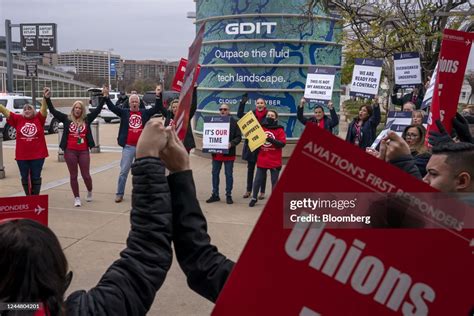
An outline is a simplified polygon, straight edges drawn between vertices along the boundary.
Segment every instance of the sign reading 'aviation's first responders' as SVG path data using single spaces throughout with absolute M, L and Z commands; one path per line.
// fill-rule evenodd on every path
M 445 198 L 449 205 L 433 198 L 444 196 L 432 188 L 399 169 L 371 156 L 354 146 L 315 126 L 307 125 L 281 177 L 259 219 L 215 306 L 213 316 L 262 315 L 308 316 L 341 315 L 401 315 L 468 315 L 473 306 L 474 251 L 473 208 L 458 201 Z M 335 211 L 321 220 L 303 213 L 318 213 L 330 204 Z M 405 198 L 411 203 L 409 208 L 399 207 L 397 198 Z M 364 218 L 353 211 L 353 207 L 361 209 L 372 217 Z M 302 213 L 300 220 L 288 210 Z M 360 228 L 350 228 L 360 220 Z M 294 226 L 285 226 L 289 218 Z M 341 223 L 345 218 L 353 223 Z M 368 204 L 367 197 L 374 201 Z
M 46 226 L 48 225 L 48 195 L 33 195 L 31 196 L 24 196 L 16 197 L 0 198 L 0 221 L 7 219 L 18 219 L 22 218 L 35 220 Z
M 21 52 L 24 53 L 56 53 L 57 42 L 56 39 L 56 24 L 52 23 L 47 24 L 20 24 Z
M 398 53 L 394 54 L 395 80 L 396 85 L 402 88 L 415 87 L 422 83 L 421 76 L 421 70 L 419 53 L 413 52 L 407 52 L 403 53 Z
M 305 89 L 304 97 L 309 100 L 319 104 L 327 105 L 330 100 L 331 102 L 335 76 L 336 69 L 331 67 L 310 67 L 308 70 L 307 79 Z
M 356 58 L 353 73 L 350 91 L 350 95 L 352 96 L 368 98 L 374 98 L 378 93 L 380 79 L 382 68 L 382 60 Z

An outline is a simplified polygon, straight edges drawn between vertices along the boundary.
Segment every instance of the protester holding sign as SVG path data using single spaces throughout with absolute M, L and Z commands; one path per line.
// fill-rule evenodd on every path
M 406 141 L 410 149 L 411 154 L 413 157 L 422 177 L 426 176 L 426 166 L 431 156 L 429 151 L 425 144 L 426 129 L 421 125 L 410 125 L 406 127 L 402 134 L 402 138 Z
M 415 87 L 412 92 L 406 94 L 399 98 L 397 95 L 398 91 L 399 91 L 399 87 L 396 86 L 393 93 L 391 97 L 391 103 L 395 105 L 399 105 L 403 107 L 407 102 L 411 102 L 415 105 L 415 109 L 420 109 L 424 96 L 419 87 Z
M 219 193 L 219 181 L 220 183 L 219 175 L 223 163 L 224 165 L 226 184 L 226 204 L 233 204 L 232 196 L 233 182 L 233 168 L 236 155 L 236 147 L 241 141 L 241 131 L 237 125 L 237 121 L 230 115 L 230 106 L 224 103 L 220 105 L 219 111 L 221 116 L 230 116 L 230 124 L 228 132 L 229 138 L 228 147 L 229 151 L 225 154 L 219 153 L 212 154 L 212 196 L 205 202 L 210 203 L 215 202 L 220 200 Z
M 263 123 L 262 126 L 267 136 L 267 141 L 260 149 L 257 159 L 257 170 L 253 187 L 253 196 L 248 206 L 253 207 L 257 203 L 258 188 L 262 186 L 264 179 L 267 175 L 267 170 L 269 170 L 272 184 L 272 190 L 275 188 L 282 166 L 282 149 L 286 144 L 286 135 L 283 126 L 278 125 L 278 113 L 273 110 L 268 110 L 266 118 Z
M 44 132 L 44 126 L 47 115 L 47 105 L 43 101 L 40 110 L 37 114 L 34 106 L 30 104 L 25 104 L 21 115 L 11 112 L 0 103 L 0 111 L 7 119 L 7 123 L 16 129 L 17 139 L 16 137 L 15 159 L 20 170 L 22 186 L 26 195 L 39 195 L 41 188 L 41 174 L 45 159 L 48 155 Z M 31 181 L 31 191 L 30 188 L 30 179 Z
M 157 86 L 155 91 L 156 93 L 156 97 L 155 106 L 147 110 L 145 109 L 139 109 L 140 100 L 137 94 L 132 94 L 129 98 L 130 109 L 127 109 L 118 107 L 111 102 L 109 98 L 106 98 L 108 109 L 121 118 L 119 130 L 119 134 L 117 138 L 118 144 L 123 147 L 120 165 L 120 170 L 115 201 L 117 203 L 122 202 L 126 183 L 129 171 L 135 158 L 136 146 L 140 136 L 147 121 L 162 108 L 162 95 L 161 86 Z
M 97 285 L 87 291 L 81 290 L 75 291 L 64 300 L 64 296 L 72 280 L 72 272 L 68 272 L 68 263 L 59 241 L 51 229 L 32 220 L 18 219 L 0 223 L 0 268 L 3 272 L 0 276 L 0 296 L 3 302 L 30 303 L 41 304 L 42 312 L 30 313 L 36 315 L 145 315 L 149 310 L 155 298 L 156 293 L 163 283 L 172 261 L 171 241 L 172 237 L 172 220 L 170 192 L 165 173 L 164 157 L 168 155 L 165 148 L 168 140 L 167 133 L 159 119 L 154 119 L 147 124 L 137 145 L 136 155 L 137 159 L 132 167 L 133 181 L 134 185 L 130 220 L 131 226 L 125 249 L 120 253 L 120 258 L 113 263 L 100 279 Z M 171 161 L 167 167 L 173 172 L 189 170 L 189 161 L 180 164 L 179 171 Z M 21 314 L 6 312 L 13 315 Z
M 353 120 L 349 125 L 346 137 L 346 141 L 347 141 L 363 149 L 370 146 L 376 138 L 376 129 L 381 120 L 381 115 L 379 105 L 377 101 L 372 105 L 364 105 L 359 108 L 359 114 Z
M 255 168 L 259 151 L 257 150 L 252 152 L 249 148 L 248 144 L 248 140 L 246 139 L 243 146 L 242 159 L 247 161 L 247 181 L 246 192 L 243 197 L 246 198 L 250 197 L 252 190 L 254 175 Z M 267 114 L 266 101 L 262 98 L 258 98 L 256 101 L 256 108 L 252 111 L 259 122 L 262 123 Z M 242 97 L 241 101 L 238 108 L 237 116 L 240 120 L 245 114 L 244 112 L 245 106 L 248 100 L 248 96 L 246 92 Z M 257 190 L 260 189 L 260 194 L 259 199 L 263 199 L 265 194 L 266 180 L 266 176 L 263 180 L 261 188 L 257 188 Z
M 300 122 L 304 125 L 308 123 L 316 124 L 320 128 L 328 130 L 332 133 L 334 128 L 339 124 L 339 119 L 333 106 L 333 102 L 329 101 L 328 106 L 330 113 L 330 118 L 324 114 L 324 110 L 322 106 L 319 105 L 314 108 L 314 116 L 310 118 L 305 118 L 303 114 L 304 110 L 304 106 L 306 102 L 306 98 L 301 98 L 299 106 L 297 110 L 297 117 Z
M 70 183 L 74 198 L 74 207 L 81 207 L 78 179 L 78 165 L 80 169 L 81 174 L 88 192 L 87 193 L 86 201 L 92 201 L 92 179 L 90 175 L 90 158 L 89 149 L 95 146 L 94 140 L 91 131 L 91 125 L 94 120 L 100 113 L 105 102 L 104 98 L 108 98 L 108 88 L 104 86 L 102 91 L 103 97 L 96 108 L 87 114 L 87 110 L 84 104 L 80 101 L 74 101 L 69 115 L 63 113 L 55 109 L 51 100 L 51 92 L 49 88 L 44 88 L 43 97 L 48 105 L 49 110 L 54 117 L 64 125 L 63 134 L 59 146 L 64 152 L 64 156 L 70 175 Z

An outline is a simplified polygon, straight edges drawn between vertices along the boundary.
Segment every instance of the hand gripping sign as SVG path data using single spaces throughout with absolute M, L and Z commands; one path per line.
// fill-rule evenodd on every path
M 0 198 L 0 224 L 3 220 L 12 219 L 19 219 L 23 218 L 30 219 L 37 221 L 46 226 L 48 225 L 48 195 L 34 195 L 32 196 L 24 196 L 16 197 Z
M 472 293 L 474 271 L 473 236 L 473 209 L 456 200 L 436 203 L 426 197 L 442 197 L 440 193 L 408 174 L 363 152 L 350 144 L 315 126 L 307 126 L 242 253 L 216 304 L 213 315 L 284 315 L 288 316 L 349 315 L 468 315 L 474 303 Z M 329 219 L 321 220 L 317 218 L 329 204 L 334 210 L 326 215 Z M 399 207 L 398 200 L 409 201 L 408 207 Z M 362 212 L 372 217 L 368 219 L 361 216 Z

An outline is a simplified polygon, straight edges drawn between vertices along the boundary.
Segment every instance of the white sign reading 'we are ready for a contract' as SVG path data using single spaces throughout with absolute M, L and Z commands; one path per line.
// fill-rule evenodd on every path
M 358 97 L 373 98 L 378 94 L 379 85 L 382 68 L 382 60 L 360 58 L 356 58 L 353 73 L 350 91 L 350 95 Z

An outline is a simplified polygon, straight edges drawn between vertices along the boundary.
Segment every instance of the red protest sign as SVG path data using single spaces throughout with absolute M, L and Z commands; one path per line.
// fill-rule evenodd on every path
M 178 109 L 174 119 L 177 133 L 180 140 L 184 140 L 189 123 L 190 110 L 194 85 L 197 79 L 195 68 L 198 66 L 198 62 L 202 43 L 205 29 L 205 23 L 202 24 L 197 34 L 195 39 L 189 49 L 188 60 L 184 77 L 184 82 L 180 93 Z
M 11 197 L 5 198 L 0 198 L 0 221 L 7 219 L 15 219 L 22 218 L 35 220 L 46 226 L 48 225 L 48 195 L 34 195 L 32 196 Z
M 452 119 L 455 115 L 457 111 L 457 107 L 466 69 L 467 63 L 474 38 L 474 33 L 463 32 L 449 29 L 445 29 L 443 35 L 437 68 L 436 82 L 434 88 L 432 104 L 428 120 L 428 131 L 433 130 L 438 131 L 435 121 L 440 119 L 449 134 L 451 132 L 452 124 Z
M 434 189 L 396 168 L 368 155 L 358 148 L 317 127 L 307 126 L 242 253 L 216 304 L 213 315 L 293 315 L 298 316 L 345 315 L 467 315 L 472 307 L 472 289 L 474 258 L 473 247 L 469 245 L 474 235 L 473 230 L 452 225 L 452 229 L 437 228 L 431 229 L 373 229 L 335 228 L 327 223 L 297 222 L 292 229 L 284 229 L 285 215 L 284 210 L 289 205 L 285 195 L 297 195 L 303 203 L 305 196 L 328 192 L 365 192 L 370 195 L 381 195 L 381 193 L 434 192 Z M 436 213 L 430 221 L 439 220 L 440 213 Z M 467 208 L 463 214 L 473 212 L 472 208 Z M 452 203 L 454 209 L 461 207 Z M 472 214 L 469 220 L 472 229 Z
M 184 81 L 184 77 L 186 69 L 187 62 L 188 60 L 184 58 L 181 58 L 176 72 L 172 83 L 171 89 L 175 91 L 180 92 Z M 195 72 L 195 78 L 198 78 L 201 66 L 197 65 Z

